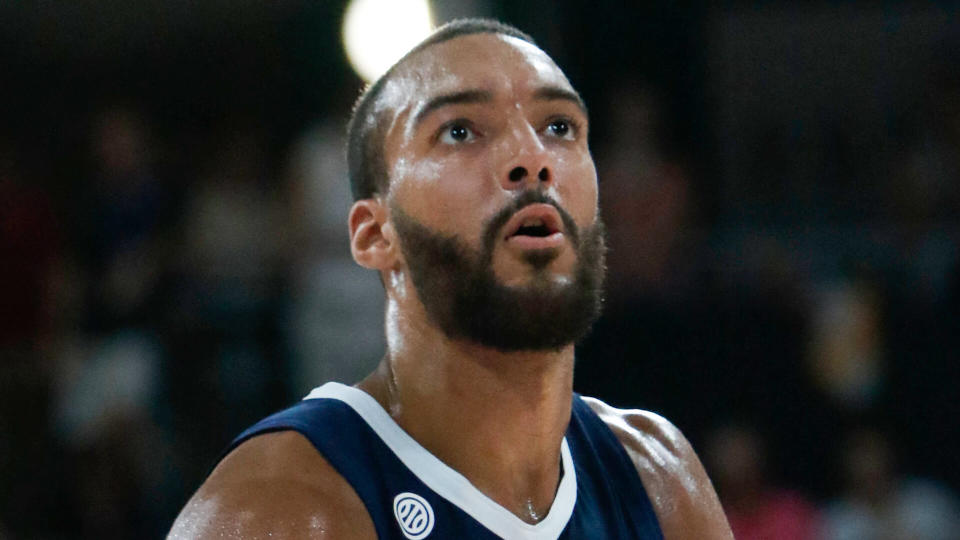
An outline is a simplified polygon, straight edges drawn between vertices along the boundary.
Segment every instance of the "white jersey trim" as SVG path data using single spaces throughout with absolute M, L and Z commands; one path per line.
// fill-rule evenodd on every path
M 359 414 L 393 452 L 424 484 L 462 510 L 498 536 L 512 540 L 541 540 L 557 538 L 570 520 L 576 501 L 577 494 L 575 469 L 566 438 L 562 439 L 561 448 L 562 477 L 553 503 L 546 517 L 537 524 L 528 524 L 478 490 L 468 479 L 430 453 L 400 427 L 372 396 L 359 389 L 334 382 L 330 382 L 314 389 L 303 399 L 331 398 L 344 402 Z

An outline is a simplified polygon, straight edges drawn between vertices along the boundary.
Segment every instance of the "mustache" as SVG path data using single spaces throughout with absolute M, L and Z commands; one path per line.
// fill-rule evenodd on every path
M 499 232 L 512 216 L 527 206 L 534 204 L 548 204 L 554 207 L 558 212 L 564 225 L 564 234 L 568 235 L 575 246 L 579 246 L 580 230 L 571 215 L 555 200 L 540 190 L 525 190 L 518 195 L 495 215 L 488 219 L 484 226 L 484 235 L 483 242 L 487 253 L 491 252 Z

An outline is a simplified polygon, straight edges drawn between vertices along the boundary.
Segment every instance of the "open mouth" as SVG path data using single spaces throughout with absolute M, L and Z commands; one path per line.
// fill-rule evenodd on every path
M 562 233 L 562 222 L 556 209 L 548 204 L 539 203 L 527 206 L 516 213 L 506 225 L 507 239 L 519 237 L 538 238 L 546 238 L 558 233 Z
M 565 242 L 565 236 L 563 222 L 557 209 L 550 204 L 542 203 L 536 203 L 525 207 L 516 213 L 506 224 L 504 230 L 506 234 L 504 239 L 509 247 L 526 257 L 533 252 L 544 252 L 551 251 L 554 257 Z
M 540 237 L 540 238 L 548 236 L 557 231 L 553 231 L 543 223 L 534 223 L 532 224 L 525 224 L 521 226 L 513 236 L 523 236 Z

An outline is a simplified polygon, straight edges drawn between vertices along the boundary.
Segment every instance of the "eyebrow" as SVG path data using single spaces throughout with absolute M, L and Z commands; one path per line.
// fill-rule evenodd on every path
M 550 86 L 540 88 L 534 92 L 534 99 L 545 101 L 558 100 L 563 100 L 571 102 L 578 107 L 585 116 L 589 116 L 587 108 L 585 103 L 579 95 L 575 92 L 561 87 Z
M 428 100 L 414 116 L 414 126 L 418 125 L 431 113 L 441 108 L 452 105 L 484 103 L 493 101 L 493 94 L 487 90 L 473 89 L 436 96 Z M 584 102 L 576 92 L 558 86 L 546 86 L 538 89 L 534 92 L 534 99 L 541 101 L 563 100 L 571 102 L 580 109 L 584 116 L 588 116 L 587 108 Z
M 489 102 L 493 100 L 493 96 L 491 92 L 477 89 L 471 89 L 458 92 L 436 96 L 427 101 L 416 114 L 414 120 L 414 126 L 419 125 L 427 115 L 436 110 L 451 105 L 481 103 Z

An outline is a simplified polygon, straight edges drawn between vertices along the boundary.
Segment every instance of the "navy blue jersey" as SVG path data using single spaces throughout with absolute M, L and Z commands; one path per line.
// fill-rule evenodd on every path
M 257 434 L 292 429 L 307 437 L 327 461 L 344 477 L 363 501 L 380 539 L 520 539 L 524 540 L 569 539 L 663 539 L 662 533 L 650 502 L 635 467 L 615 435 L 580 397 L 574 394 L 571 421 L 561 445 L 562 478 L 549 514 L 537 524 L 528 524 L 475 488 L 466 478 L 436 458 L 399 427 L 377 401 L 363 391 L 337 383 L 328 383 L 314 390 L 299 404 L 266 418 L 241 434 L 230 446 L 230 450 Z

